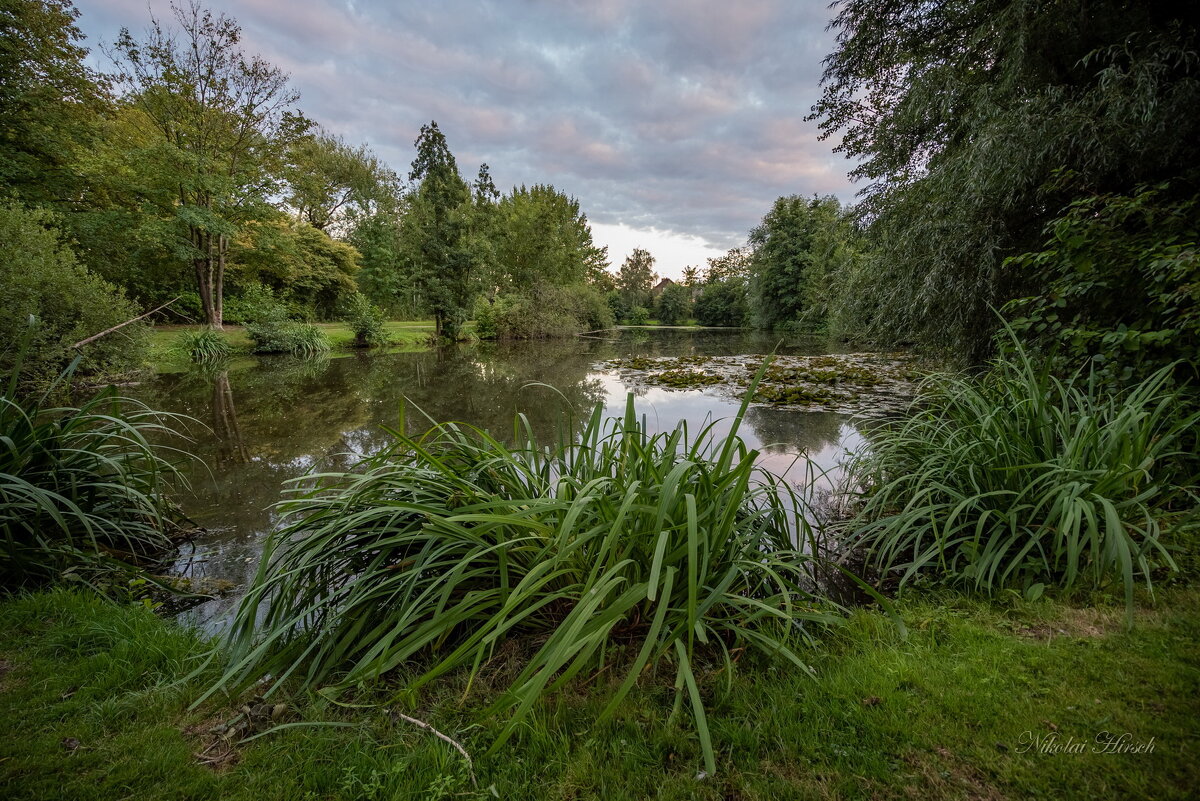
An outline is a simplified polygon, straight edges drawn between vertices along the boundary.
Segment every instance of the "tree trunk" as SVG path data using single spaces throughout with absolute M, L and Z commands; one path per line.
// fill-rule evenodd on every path
M 223 329 L 223 285 L 228 241 L 225 235 L 221 234 L 218 238 L 218 251 L 216 272 L 213 290 L 213 296 L 214 318 L 215 322 L 211 323 L 214 328 L 219 330 Z

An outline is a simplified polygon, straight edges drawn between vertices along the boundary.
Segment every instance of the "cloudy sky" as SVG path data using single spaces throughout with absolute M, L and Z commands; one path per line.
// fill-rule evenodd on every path
M 208 7 L 235 17 L 244 28 L 243 45 L 291 73 L 307 115 L 352 142 L 367 142 L 400 173 L 406 175 L 420 125 L 437 119 L 463 171 L 471 176 L 486 161 L 502 191 L 515 184 L 548 183 L 579 198 L 599 244 L 608 245 L 614 266 L 636 245 L 656 255 L 658 272 L 677 278 L 683 267 L 742 243 L 776 197 L 786 194 L 835 193 L 845 201 L 853 199 L 846 163 L 804 118 L 817 96 L 821 61 L 831 48 L 826 0 L 210 0 Z M 89 47 L 112 41 L 122 25 L 140 35 L 150 16 L 170 17 L 166 0 L 76 0 Z

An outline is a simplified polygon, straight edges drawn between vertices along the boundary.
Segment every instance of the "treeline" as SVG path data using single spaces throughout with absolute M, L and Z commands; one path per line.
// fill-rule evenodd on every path
M 832 198 L 780 198 L 749 237 L 747 248 L 726 257 L 737 268 L 708 278 L 695 310 L 698 319 L 828 332 L 840 337 L 889 345 L 906 344 L 976 365 L 1004 347 L 1003 318 L 1026 346 L 1066 371 L 1084 368 L 1123 382 L 1177 361 L 1183 378 L 1192 378 L 1200 355 L 1200 120 L 1200 9 L 1180 4 L 1025 0 L 987 0 L 956 4 L 847 0 L 836 5 L 837 50 L 827 59 L 823 95 L 811 115 L 857 166 L 851 174 L 867 183 L 860 204 L 846 210 Z
M 549 186 L 520 187 L 501 197 L 484 164 L 471 184 L 463 177 L 436 122 L 421 128 L 410 172 L 400 176 L 365 145 L 349 144 L 301 113 L 298 94 L 279 68 L 242 50 L 237 21 L 194 4 L 173 6 L 170 21 L 154 19 L 140 38 L 126 29 L 103 51 L 112 67 L 103 73 L 89 67 L 71 0 L 15 0 L 4 8 L 0 121 L 0 233 L 6 252 L 1 336 L 14 343 L 32 314 L 42 323 L 29 363 L 62 364 L 78 340 L 168 302 L 159 321 L 222 324 L 339 319 L 346 315 L 435 319 L 439 337 L 458 339 L 479 298 L 486 299 L 494 336 L 534 336 L 611 324 L 601 290 L 590 286 L 607 268 L 606 250 L 596 247 L 578 202 Z M 126 369 L 140 360 L 135 326 L 104 347 L 86 348 L 85 369 Z

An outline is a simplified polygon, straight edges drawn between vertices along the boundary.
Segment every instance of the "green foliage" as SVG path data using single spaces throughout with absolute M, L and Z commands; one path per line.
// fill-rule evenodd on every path
M 246 331 L 253 344 L 252 348 L 255 353 L 288 353 L 299 356 L 310 357 L 321 355 L 331 350 L 328 338 L 321 329 L 310 323 L 288 319 L 253 322 L 245 324 Z
M 1009 264 L 1028 277 L 1025 283 L 1042 289 L 1039 295 L 1014 300 L 1007 308 L 1013 329 L 1068 371 L 1089 361 L 1097 372 L 1119 382 L 1142 378 L 1170 363 L 1179 363 L 1181 380 L 1193 379 L 1200 360 L 1200 198 L 1173 199 L 1167 185 L 1140 188 L 1131 195 L 1093 196 L 1076 201 L 1048 227 L 1049 239 L 1042 250 L 1015 257 Z
M 827 61 L 823 97 L 813 110 L 826 136 L 840 136 L 839 149 L 859 163 L 851 175 L 870 181 L 860 213 L 871 222 L 872 246 L 867 274 L 855 287 L 865 294 L 848 326 L 885 341 L 911 340 L 976 362 L 989 352 L 997 323 L 992 311 L 1011 299 L 1046 294 L 1029 273 L 1005 264 L 1006 257 L 1039 249 L 1046 225 L 1079 196 L 1129 193 L 1137 186 L 1180 177 L 1194 187 L 1200 175 L 1200 54 L 1195 15 L 1182 4 L 1079 0 L 1003 0 L 956 3 L 847 1 L 839 5 L 834 23 L 839 45 Z M 1073 170 L 1078 180 L 1067 186 L 1056 179 L 1061 169 Z
M 650 312 L 646 307 L 640 306 L 635 306 L 630 308 L 626 319 L 628 324 L 633 325 L 642 326 L 648 324 L 650 317 Z
M 796 649 L 809 638 L 808 628 L 837 622 L 836 608 L 810 593 L 814 545 L 803 507 L 790 485 L 754 468 L 754 453 L 735 435 L 747 404 L 743 404 L 727 438 L 717 442 L 711 424 L 692 436 L 683 422 L 673 432 L 650 435 L 640 424 L 630 395 L 625 416 L 606 420 L 598 405 L 577 439 L 567 428 L 549 448 L 536 441 L 522 416 L 514 424 L 518 445 L 511 450 L 486 432 L 463 424 L 440 424 L 416 438 L 394 430 L 395 442 L 351 473 L 306 477 L 283 509 L 289 523 L 268 541 L 260 569 L 240 608 L 229 638 L 231 656 L 223 687 L 239 686 L 266 674 L 345 689 L 426 657 L 427 670 L 409 684 L 414 690 L 462 667 L 474 673 L 509 639 L 528 642 L 530 655 L 491 709 L 507 721 L 493 750 L 515 733 L 539 696 L 562 687 L 573 678 L 611 667 L 625 672 L 605 711 L 612 711 L 648 667 L 674 671 L 677 704 L 687 697 L 709 772 L 716 762 L 695 671 L 701 652 L 714 655 L 732 672 L 732 650 L 747 648 L 790 662 L 790 669 L 809 670 Z
M 209 327 L 196 330 L 186 330 L 180 333 L 175 342 L 175 348 L 194 362 L 215 362 L 227 359 L 232 355 L 233 349 L 224 336 L 219 332 Z
M 840 281 L 857 255 L 859 234 L 834 196 L 804 198 L 794 195 L 779 198 L 759 226 L 750 232 L 751 312 L 758 324 L 767 328 L 791 328 L 803 330 L 823 330 L 827 328 L 831 311 L 842 289 Z
M 118 396 L 111 387 L 78 407 L 53 407 L 42 397 L 18 395 L 15 369 L 0 399 L 0 428 L 5 446 L 0 450 L 0 585 L 9 590 L 34 586 L 69 576 L 102 589 L 104 575 L 144 560 L 160 557 L 172 547 L 173 507 L 164 494 L 176 473 L 165 448 L 151 444 L 169 431 L 173 416 L 151 410 L 139 402 Z M 70 368 L 60 379 L 70 379 Z
M 385 318 L 383 312 L 361 293 L 354 293 L 346 304 L 345 324 L 354 332 L 356 347 L 374 347 L 387 344 L 388 338 L 385 328 Z
M 594 273 L 606 271 L 606 249 L 595 247 L 586 215 L 582 213 L 578 201 L 548 185 L 535 185 L 528 188 L 521 186 L 502 198 L 497 209 L 497 243 L 493 284 L 503 292 L 518 291 L 539 282 L 562 286 L 585 283 Z
M 525 292 L 497 296 L 491 300 L 481 297 L 476 301 L 474 315 L 476 324 L 475 333 L 482 339 L 520 340 L 567 336 L 585 331 L 593 331 L 612 327 L 614 323 L 607 301 L 595 288 L 587 285 L 559 286 L 538 284 Z
M 453 340 L 460 339 L 472 298 L 472 275 L 477 259 L 476 249 L 481 241 L 472 231 L 477 216 L 470 189 L 459 174 L 456 161 L 435 121 L 423 126 L 415 144 L 417 151 L 409 177 L 409 181 L 420 182 L 402 222 L 401 237 L 406 255 L 412 267 L 412 279 L 423 301 L 434 316 L 437 337 Z
M 672 283 L 664 288 L 656 302 L 657 318 L 662 325 L 676 325 L 686 323 L 691 315 L 691 289 L 680 284 Z
M 335 318 L 343 300 L 357 291 L 355 277 L 359 269 L 359 253 L 350 245 L 333 239 L 326 233 L 304 223 L 295 224 L 279 215 L 273 219 L 247 223 L 230 245 L 230 261 L 236 285 L 247 282 L 269 286 L 279 299 L 295 311 L 321 319 Z
M 295 212 L 297 218 L 318 230 L 329 232 L 348 222 L 395 210 L 400 193 L 399 178 L 365 145 L 351 146 L 339 137 L 319 129 L 290 144 L 284 173 L 288 185 L 287 206 Z
M 652 302 L 651 291 L 656 276 L 653 270 L 655 259 L 648 251 L 636 247 L 626 258 L 619 269 L 616 279 L 616 286 L 626 306 L 631 309 L 636 306 L 647 306 Z
M 13 203 L 0 203 L 0 307 L 0 365 L 5 374 L 17 368 L 17 343 L 25 339 L 30 317 L 37 318 L 37 327 L 20 364 L 23 385 L 51 380 L 78 354 L 71 345 L 139 315 L 138 309 L 117 289 L 79 265 L 72 251 L 61 240 L 55 216 L 47 211 L 28 209 Z M 83 347 L 79 371 L 91 374 L 124 371 L 139 367 L 145 351 L 147 328 L 136 322 Z
M 23 200 L 34 203 L 61 201 L 80 192 L 75 166 L 80 150 L 90 144 L 92 129 L 104 107 L 104 91 L 98 76 L 84 64 L 87 51 L 80 43 L 84 37 L 75 23 L 79 13 L 69 0 L 7 0 L 0 9 L 0 129 L 0 186 L 7 187 Z
M 929 380 L 906 418 L 873 433 L 871 450 L 852 465 L 852 474 L 867 492 L 853 527 L 874 561 L 884 568 L 902 568 L 905 583 L 919 573 L 993 593 L 1010 587 L 1034 594 L 1043 586 L 1056 586 L 1068 591 L 1104 586 L 1114 580 L 1123 585 L 1129 606 L 1137 580 L 1149 585 L 1157 567 L 1175 567 L 1163 538 L 1164 518 L 1177 500 L 1192 504 L 1177 486 L 1191 482 L 1174 470 L 1187 432 L 1200 418 L 1178 413 L 1176 397 L 1169 391 L 1170 365 L 1126 391 L 1114 393 L 1095 374 L 1077 374 L 1062 380 L 1036 364 L 1015 339 L 1010 356 L 995 361 L 981 377 L 937 375 Z M 1174 537 L 1196 527 L 1195 510 L 1171 522 Z
M 247 222 L 271 217 L 271 201 L 283 191 L 282 176 L 289 150 L 302 139 L 311 123 L 294 109 L 298 94 L 288 86 L 288 75 L 262 58 L 248 55 L 240 49 L 241 29 L 232 18 L 205 10 L 198 3 L 173 7 L 174 29 L 152 17 L 143 41 L 135 39 L 127 28 L 122 29 L 112 49 L 117 73 L 112 77 L 125 94 L 121 102 L 133 111 L 141 132 L 141 141 L 125 154 L 127 163 L 135 163 L 146 182 L 141 203 L 157 218 L 172 255 L 195 277 L 207 324 L 221 326 L 226 260 L 233 239 Z
M 740 327 L 746 323 L 748 312 L 746 284 L 744 280 L 733 278 L 706 283 L 695 303 L 694 313 L 698 323 L 705 326 Z

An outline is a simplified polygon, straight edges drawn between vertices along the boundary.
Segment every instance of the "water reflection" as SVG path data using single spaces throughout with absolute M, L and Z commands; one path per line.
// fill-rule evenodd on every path
M 191 449 L 205 463 L 190 469 L 191 491 L 181 500 L 186 513 L 210 531 L 178 565 L 182 572 L 246 584 L 256 571 L 260 542 L 277 522 L 273 509 L 284 481 L 315 469 L 345 469 L 360 455 L 380 449 L 390 439 L 385 428 L 398 426 L 401 403 L 408 403 L 405 425 L 411 433 L 429 426 L 415 409 L 438 421 L 457 420 L 480 426 L 503 438 L 511 430 L 515 413 L 525 413 L 539 438 L 552 438 L 564 411 L 581 420 L 597 402 L 613 414 L 622 413 L 629 388 L 616 373 L 596 366 L 604 360 L 625 356 L 734 355 L 777 351 L 797 355 L 829 352 L 825 344 L 808 340 L 783 341 L 745 331 L 628 330 L 613 339 L 576 339 L 536 343 L 486 344 L 422 353 L 362 354 L 312 361 L 280 357 L 242 360 L 226 369 L 202 369 L 162 377 L 141 387 L 137 394 L 153 405 L 207 422 L 208 429 L 192 431 Z M 760 464 L 798 484 L 809 479 L 804 463 L 795 460 L 802 451 L 821 469 L 830 469 L 862 440 L 845 415 L 751 407 L 740 433 L 750 446 L 761 450 Z M 701 390 L 682 391 L 651 387 L 641 392 L 637 406 L 652 431 L 671 430 L 681 418 L 695 430 L 713 420 L 718 436 L 728 432 L 737 403 Z M 215 629 L 237 603 L 231 596 L 188 613 L 197 623 Z

